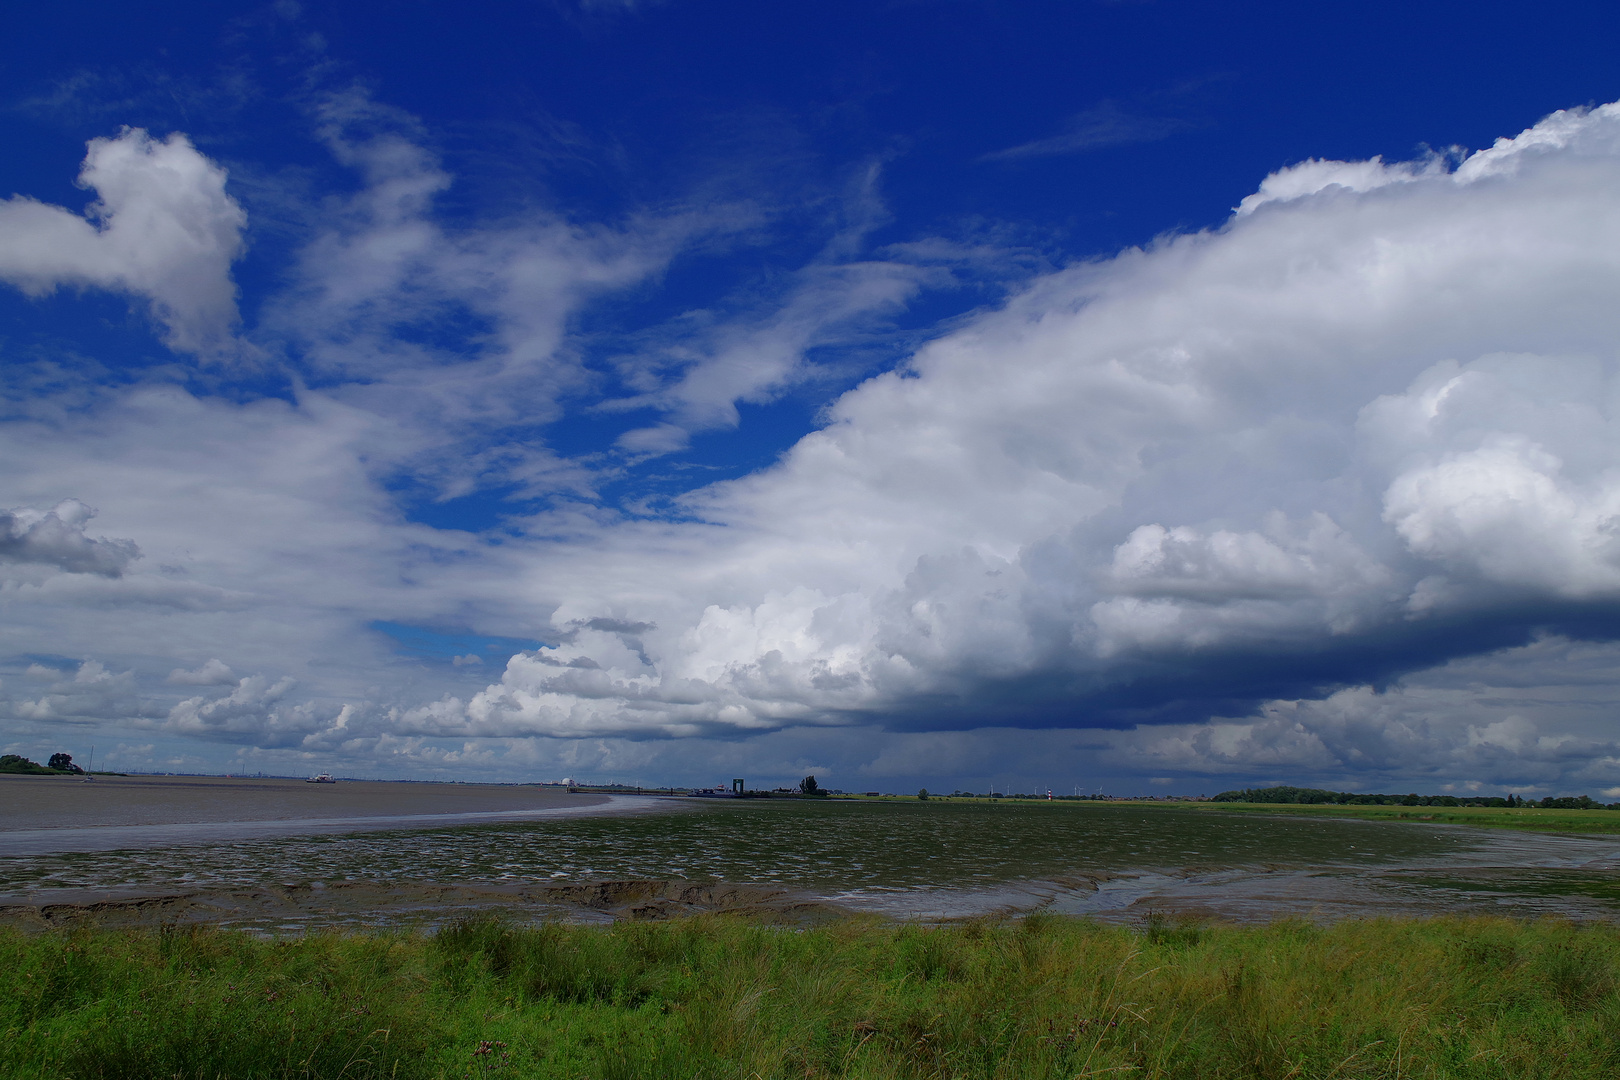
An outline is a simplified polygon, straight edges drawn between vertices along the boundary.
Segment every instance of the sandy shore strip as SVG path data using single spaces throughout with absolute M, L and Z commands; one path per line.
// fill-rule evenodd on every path
M 603 800 L 603 795 L 573 794 L 557 785 L 446 783 L 395 781 L 344 781 L 334 784 L 312 784 L 299 779 L 275 778 L 147 776 L 98 776 L 91 782 L 77 777 L 0 775 L 0 831 L 112 825 L 160 825 L 201 822 L 244 821 L 480 812 L 592 805 Z
M 569 793 L 557 786 L 453 784 L 363 781 L 311 785 L 299 780 L 195 777 L 98 777 L 89 783 L 72 777 L 0 777 L 0 857 L 164 847 L 299 836 L 426 828 L 668 810 L 681 803 L 664 797 Z
M 0 831 L 0 857 L 96 852 L 238 842 L 287 837 L 438 828 L 489 823 L 585 817 L 607 814 L 643 813 L 674 809 L 670 800 L 656 797 L 609 795 L 592 804 L 521 809 L 431 814 L 387 815 L 341 818 L 317 818 L 181 823 L 161 825 L 120 825 Z

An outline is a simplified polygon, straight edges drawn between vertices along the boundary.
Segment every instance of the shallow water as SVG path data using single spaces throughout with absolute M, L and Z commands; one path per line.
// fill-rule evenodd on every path
M 1155 910 L 1183 910 L 1240 919 L 1300 914 L 1328 917 L 1477 910 L 1599 918 L 1620 917 L 1620 838 L 1566 837 L 1441 825 L 1216 813 L 1122 805 L 800 801 L 682 802 L 664 813 L 494 823 L 341 835 L 304 835 L 133 850 L 37 853 L 0 858 L 0 873 L 12 895 L 58 889 L 127 890 L 233 887 L 295 883 L 637 879 L 718 880 L 782 886 L 854 907 L 903 916 L 937 918 L 1041 908 L 1111 918 Z

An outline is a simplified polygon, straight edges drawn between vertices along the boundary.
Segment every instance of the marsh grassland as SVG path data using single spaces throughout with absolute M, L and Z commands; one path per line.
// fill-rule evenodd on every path
M 491 918 L 453 925 L 437 934 L 313 934 L 278 941 L 227 931 L 106 931 L 0 936 L 0 1076 L 81 1080 L 538 1077 L 574 1080 L 713 1078 L 1278 1078 L 1582 1078 L 1620 1075 L 1620 928 L 1477 918 L 1209 927 L 1150 918 L 1135 928 L 1041 917 L 930 928 L 856 919 L 803 931 L 720 917 L 609 926 L 512 926 Z

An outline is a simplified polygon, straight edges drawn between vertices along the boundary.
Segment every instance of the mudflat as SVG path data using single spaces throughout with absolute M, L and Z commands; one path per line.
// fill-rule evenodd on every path
M 491 785 L 359 784 L 135 777 L 124 791 L 169 802 L 163 824 L 60 824 L 46 828 L 0 828 L 0 921 L 36 928 L 87 919 L 118 924 L 200 922 L 260 928 L 438 923 L 471 911 L 511 910 L 530 918 L 643 918 L 690 911 L 746 909 L 799 919 L 824 906 L 932 922 L 1037 911 L 1135 922 L 1144 912 L 1179 913 L 1243 922 L 1297 915 L 1317 920 L 1467 912 L 1609 921 L 1620 918 L 1620 839 L 1611 835 L 1551 835 L 1426 822 L 1219 813 L 1123 804 L 988 804 L 936 800 L 714 800 L 625 796 L 569 798 L 562 790 Z M 80 821 L 109 821 L 108 799 L 129 822 L 139 801 L 103 784 L 46 778 L 0 782 L 0 794 L 33 814 L 47 809 L 36 795 L 64 797 Z M 173 811 L 189 799 L 209 811 L 184 824 Z M 252 795 L 275 817 L 248 821 Z M 102 806 L 70 805 L 91 788 Z
M 0 831 L 239 822 L 285 821 L 454 814 L 486 814 L 596 806 L 609 801 L 605 795 L 571 794 L 556 786 L 376 781 L 345 781 L 333 784 L 314 784 L 299 780 L 220 777 L 98 776 L 92 781 L 62 776 L 0 775 Z

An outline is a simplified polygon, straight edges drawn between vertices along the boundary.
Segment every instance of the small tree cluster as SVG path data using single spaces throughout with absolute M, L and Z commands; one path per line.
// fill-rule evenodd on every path
M 0 755 L 0 773 L 35 775 L 47 775 L 63 773 L 82 773 L 83 769 L 73 764 L 71 755 L 64 753 L 57 753 L 48 758 L 48 765 L 42 765 L 23 756 L 15 754 Z

